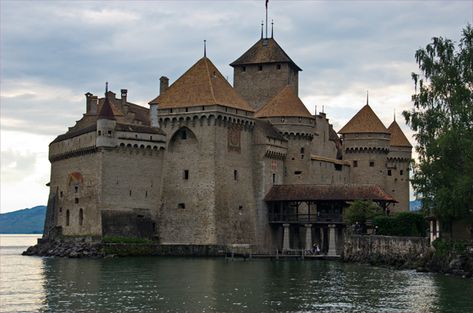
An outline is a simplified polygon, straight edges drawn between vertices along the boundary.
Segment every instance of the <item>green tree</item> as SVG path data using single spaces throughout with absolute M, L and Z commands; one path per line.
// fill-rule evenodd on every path
M 412 97 L 414 106 L 411 110 L 402 112 L 409 126 L 416 132 L 415 137 L 417 141 L 418 162 L 414 167 L 414 172 L 412 184 L 417 194 L 423 198 L 423 209 L 434 214 L 446 222 L 471 217 L 473 210 L 473 28 L 468 24 L 463 30 L 461 39 L 457 48 L 451 40 L 440 37 L 433 37 L 432 42 L 423 49 L 418 49 L 415 55 L 421 74 L 412 73 L 412 77 L 415 84 L 415 93 Z
M 371 219 L 382 214 L 382 210 L 381 207 L 372 201 L 359 200 L 355 200 L 345 209 L 344 214 L 344 219 L 347 224 L 354 224 L 357 222 L 360 224 L 365 224 L 367 220 Z

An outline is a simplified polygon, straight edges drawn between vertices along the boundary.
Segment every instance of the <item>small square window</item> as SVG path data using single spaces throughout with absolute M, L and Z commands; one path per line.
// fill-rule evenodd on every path
M 112 131 L 110 129 L 108 132 L 109 137 L 110 136 L 112 135 Z
M 281 68 L 281 64 L 277 64 L 276 68 L 278 69 L 276 70 L 280 70 Z
M 374 161 L 369 161 L 369 165 L 370 167 L 374 167 L 375 164 Z
M 79 198 L 75 198 L 75 203 L 78 204 L 79 202 Z
M 400 170 L 400 174 L 402 177 L 403 173 L 403 170 Z
M 183 173 L 183 178 L 186 180 L 190 179 L 189 178 L 189 170 L 184 170 Z
M 78 193 L 79 188 L 80 187 L 76 186 L 73 188 L 75 189 L 75 193 Z
M 246 72 L 246 66 L 242 66 L 242 72 Z
M 392 176 L 392 171 L 390 170 L 388 170 L 388 176 Z
M 262 65 L 258 65 L 258 71 L 262 71 L 263 70 L 263 66 Z
M 185 203 L 179 203 L 178 206 L 179 209 L 185 209 Z
M 358 162 L 359 161 L 355 160 L 353 162 L 353 167 L 358 167 Z

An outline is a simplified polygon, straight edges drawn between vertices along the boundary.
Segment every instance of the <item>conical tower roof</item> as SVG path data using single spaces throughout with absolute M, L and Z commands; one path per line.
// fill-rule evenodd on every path
M 240 57 L 229 65 L 234 66 L 251 64 L 274 63 L 289 63 L 299 71 L 303 70 L 298 66 L 295 63 L 286 53 L 273 38 L 261 38 L 248 50 Z
M 110 103 L 108 96 L 108 92 L 106 92 L 105 99 L 103 104 L 100 110 L 98 117 L 98 119 L 105 119 L 112 120 L 116 120 L 115 116 Z
M 198 61 L 168 88 L 165 93 L 150 101 L 149 104 L 158 104 L 160 108 L 177 108 L 198 106 L 211 105 L 221 105 L 252 112 L 254 111 L 250 106 L 233 88 L 218 70 L 215 66 L 207 57 L 203 57 Z
M 387 129 L 374 112 L 368 104 L 367 104 L 342 128 L 339 132 L 340 134 L 355 133 L 389 133 Z
M 281 90 L 277 95 L 268 102 L 259 110 L 255 113 L 255 117 L 308 117 L 312 118 L 312 116 L 298 96 L 294 92 L 292 88 L 288 85 Z
M 388 128 L 388 130 L 391 134 L 390 143 L 391 146 L 404 147 L 412 148 L 412 146 L 405 135 L 396 121 L 394 120 Z

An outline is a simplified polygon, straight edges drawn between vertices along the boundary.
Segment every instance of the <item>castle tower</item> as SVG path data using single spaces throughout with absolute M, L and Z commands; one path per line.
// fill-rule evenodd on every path
M 293 184 L 308 182 L 310 174 L 309 171 L 311 155 L 311 143 L 315 128 L 315 120 L 298 96 L 296 95 L 291 86 L 287 85 L 273 98 L 263 106 L 260 110 L 255 113 L 255 117 L 269 121 L 272 125 L 276 127 L 280 132 L 288 141 L 288 150 L 285 165 L 284 183 Z
M 165 158 L 165 182 L 163 193 L 163 205 L 160 218 L 160 238 L 162 243 L 184 243 L 214 245 L 254 242 L 255 229 L 255 207 L 253 195 L 252 148 L 251 143 L 254 124 L 252 108 L 232 87 L 209 59 L 204 56 L 156 98 L 148 104 L 158 106 L 158 123 L 168 135 L 168 148 Z
M 298 74 L 302 69 L 296 65 L 286 53 L 273 38 L 261 38 L 247 51 L 230 65 L 234 68 L 234 88 L 255 110 L 259 109 L 281 91 L 285 86 L 289 85 L 297 96 L 298 94 Z
M 105 99 L 103 104 L 98 115 L 97 122 L 97 132 L 96 147 L 115 147 L 117 143 L 116 141 L 115 134 L 116 119 L 113 112 L 109 99 L 108 90 L 105 95 Z
M 351 174 L 351 182 L 357 184 L 375 184 L 384 189 L 385 184 L 387 155 L 389 151 L 390 134 L 368 104 L 366 104 L 339 132 L 342 136 L 343 159 L 351 161 L 352 165 Z
M 405 135 L 396 121 L 394 120 L 388 128 L 391 135 L 390 144 L 390 151 L 388 155 L 387 164 L 386 191 L 392 195 L 398 202 L 392 206 L 394 211 L 409 211 L 409 165 L 411 158 L 412 145 L 409 142 Z

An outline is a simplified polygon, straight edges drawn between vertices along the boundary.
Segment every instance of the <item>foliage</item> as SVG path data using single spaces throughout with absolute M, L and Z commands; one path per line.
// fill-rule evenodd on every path
M 412 184 L 417 194 L 423 198 L 423 210 L 434 214 L 446 222 L 471 216 L 473 211 L 473 30 L 470 24 L 463 29 L 463 34 L 457 49 L 451 40 L 440 37 L 434 37 L 431 42 L 423 49 L 417 50 L 415 54 L 416 61 L 422 74 L 411 74 L 415 84 L 415 93 L 412 97 L 414 108 L 403 113 L 407 123 L 416 132 L 415 137 L 417 141 L 416 149 L 419 161 L 415 166 Z
M 467 243 L 463 241 L 446 241 L 439 238 L 432 242 L 433 247 L 435 248 L 435 252 L 437 255 L 441 255 L 443 256 L 447 255 L 451 253 L 458 254 L 464 254 L 466 251 Z
M 104 243 L 123 243 L 127 244 L 131 243 L 131 244 L 135 243 L 140 244 L 147 244 L 152 243 L 152 241 L 146 238 L 130 237 L 110 236 L 105 236 L 102 241 Z
M 373 225 L 377 227 L 377 235 L 394 236 L 418 236 L 422 237 L 426 236 L 426 230 L 428 225 L 424 218 L 422 214 L 411 212 L 401 212 L 391 216 L 378 216 L 373 219 Z
M 382 214 L 382 210 L 377 204 L 372 201 L 360 200 L 355 200 L 347 207 L 344 213 L 344 219 L 347 224 L 354 224 L 357 222 L 360 224 L 365 224 L 367 220 L 374 218 L 374 217 Z

